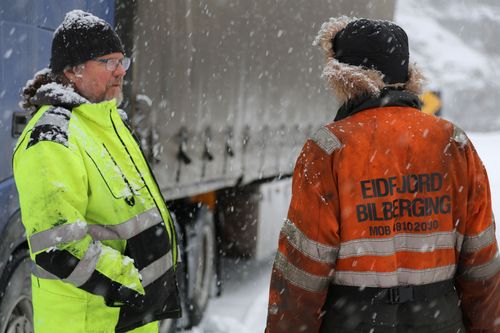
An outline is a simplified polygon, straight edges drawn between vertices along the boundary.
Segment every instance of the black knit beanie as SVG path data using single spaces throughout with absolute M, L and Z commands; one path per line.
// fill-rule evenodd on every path
M 62 23 L 56 30 L 53 36 L 50 64 L 51 72 L 58 73 L 62 73 L 67 66 L 75 66 L 83 63 L 89 60 L 108 54 L 116 52 L 124 53 L 124 49 L 119 37 L 109 24 L 105 21 L 89 13 L 79 10 L 74 10 L 67 13 Z
M 402 28 L 391 22 L 385 21 L 379 21 L 364 19 L 360 19 L 355 21 L 350 22 L 345 28 L 335 35 L 332 42 L 335 58 L 340 62 L 356 66 L 361 66 L 370 69 L 375 69 L 379 71 L 384 75 L 383 80 L 386 84 L 405 83 L 408 79 L 408 64 L 409 60 L 408 39 L 406 34 Z

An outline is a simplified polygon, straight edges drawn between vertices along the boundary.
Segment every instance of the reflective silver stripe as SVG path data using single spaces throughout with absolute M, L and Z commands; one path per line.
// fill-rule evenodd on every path
M 322 127 L 314 133 L 311 138 L 316 144 L 328 154 L 331 154 L 333 151 L 342 147 L 340 140 L 326 127 Z
M 173 267 L 172 258 L 172 253 L 170 250 L 168 253 L 150 264 L 144 268 L 139 272 L 142 277 L 142 285 L 145 287 L 152 283 L 166 273 L 169 269 Z
M 35 253 L 59 244 L 83 239 L 87 233 L 91 235 L 94 240 L 126 240 L 163 221 L 160 213 L 156 207 L 140 214 L 120 224 L 114 225 L 90 225 L 81 221 L 69 224 L 65 224 L 34 234 L 30 238 L 31 251 Z
M 29 242 L 30 242 L 31 250 L 34 253 L 44 250 L 62 243 L 66 243 L 79 240 L 84 238 L 87 234 L 87 223 L 79 221 L 77 222 L 60 225 L 47 230 L 42 231 L 31 235 Z
M 79 261 L 77 265 L 70 275 L 66 279 L 61 279 L 55 275 L 51 273 L 39 266 L 37 266 L 33 261 L 32 274 L 39 278 L 55 280 L 60 280 L 66 282 L 71 283 L 78 287 L 84 284 L 91 276 L 96 269 L 97 264 L 102 250 L 100 243 L 92 243 L 87 250 L 83 258 Z
M 180 250 L 180 248 L 178 244 L 177 247 L 177 263 L 181 263 L 182 261 L 180 253 L 181 253 Z
M 331 279 L 330 277 L 324 277 L 316 275 L 311 274 L 300 269 L 293 265 L 287 260 L 285 256 L 278 252 L 275 259 L 274 266 L 276 270 L 280 271 L 284 278 L 292 284 L 302 289 L 312 292 L 317 292 L 326 291 L 330 283 Z
M 325 245 L 317 242 L 310 239 L 306 236 L 288 219 L 286 219 L 282 228 L 281 232 L 287 239 L 290 244 L 300 252 L 306 256 L 316 261 L 324 263 L 335 263 L 336 259 L 337 259 L 338 247 L 334 247 Z
M 40 118 L 35 124 L 34 128 L 41 128 L 44 133 L 38 137 L 38 140 L 44 140 L 53 141 L 62 144 L 67 147 L 68 145 L 68 129 L 69 123 L 72 113 L 68 110 L 64 108 L 60 107 L 54 107 L 47 110 Z M 44 129 L 45 125 L 51 125 L 51 130 L 48 131 Z M 33 138 L 29 140 L 31 144 L 33 139 Z
M 398 234 L 391 238 L 385 239 L 362 239 L 346 242 L 341 244 L 338 256 L 341 259 L 357 256 L 373 255 L 376 256 L 385 256 L 392 255 L 399 251 L 422 252 L 431 252 L 436 249 L 455 248 L 456 236 L 454 232 L 443 232 L 426 235 L 402 234 Z
M 468 144 L 468 140 L 467 136 L 463 130 L 459 127 L 455 125 L 454 126 L 454 130 L 453 134 L 452 139 L 456 142 L 462 147 Z
M 94 240 L 126 240 L 163 221 L 159 210 L 155 207 L 128 220 L 122 223 L 114 225 L 88 225 L 88 231 Z
M 459 252 L 463 251 L 462 250 L 462 248 L 464 237 L 465 236 L 458 232 L 455 234 L 457 235 L 456 250 Z
M 37 277 L 39 278 L 55 280 L 59 280 L 59 278 L 51 273 L 38 266 L 37 266 L 35 262 L 32 262 L 33 266 L 32 267 L 32 274 Z
M 479 250 L 488 246 L 495 242 L 496 238 L 495 237 L 495 233 L 494 226 L 492 225 L 481 233 L 475 236 L 464 236 L 463 240 L 462 251 L 467 252 L 473 252 Z
M 423 270 L 405 269 L 401 268 L 393 272 L 372 272 L 336 271 L 333 280 L 335 284 L 356 286 L 377 287 L 382 287 L 386 288 L 404 284 L 415 285 L 427 284 L 452 278 L 456 270 L 455 264 L 436 268 Z
M 95 270 L 101 254 L 102 248 L 100 242 L 96 242 L 90 244 L 83 258 L 79 261 L 77 265 L 70 275 L 62 281 L 71 283 L 78 287 L 84 284 L 91 276 Z
M 482 280 L 487 279 L 493 276 L 500 271 L 500 257 L 498 251 L 496 254 L 489 262 L 485 264 L 466 268 L 461 270 L 460 275 L 464 278 L 470 280 Z
M 68 126 L 70 117 L 71 118 L 72 114 L 69 110 L 59 107 L 48 109 L 36 123 L 35 126 L 51 125 L 60 127 L 60 128 L 64 133 L 68 133 Z

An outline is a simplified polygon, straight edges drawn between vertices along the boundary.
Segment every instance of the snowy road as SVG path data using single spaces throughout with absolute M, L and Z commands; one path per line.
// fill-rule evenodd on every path
M 470 133 L 469 136 L 484 164 L 488 173 L 492 197 L 492 202 L 494 215 L 497 217 L 497 240 L 500 239 L 500 229 L 498 228 L 500 215 L 500 155 L 498 152 L 498 147 L 500 144 L 500 132 L 492 132 L 490 133 Z
M 205 318 L 199 326 L 187 332 L 194 333 L 255 333 L 264 331 L 265 325 L 270 274 L 273 258 L 269 258 L 260 262 L 240 260 L 226 261 L 224 272 L 224 291 L 222 297 L 211 299 Z M 490 180 L 493 202 L 493 209 L 496 216 L 500 216 L 500 156 L 497 152 L 497 147 L 500 143 L 500 132 L 492 133 L 470 133 L 469 135 L 486 167 Z M 497 239 L 500 239 L 500 232 L 497 226 Z
M 222 297 L 211 299 L 208 309 L 203 321 L 198 327 L 194 328 L 188 332 L 195 333 L 255 333 L 264 331 L 267 309 L 269 282 L 273 258 L 269 258 L 260 262 L 252 261 L 240 261 L 234 260 L 225 262 L 224 277 L 224 288 Z

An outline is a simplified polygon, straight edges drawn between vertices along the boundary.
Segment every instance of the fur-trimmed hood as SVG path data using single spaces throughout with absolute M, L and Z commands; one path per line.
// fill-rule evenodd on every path
M 388 85 L 383 80 L 384 76 L 379 70 L 364 68 L 360 66 L 355 66 L 340 62 L 335 57 L 333 46 L 333 40 L 338 33 L 346 27 L 349 23 L 357 20 L 357 18 L 351 18 L 346 16 L 342 16 L 337 18 L 331 18 L 323 24 L 313 44 L 320 47 L 324 51 L 327 63 L 324 68 L 322 75 L 328 82 L 341 105 L 350 100 L 365 95 L 370 95 L 378 98 L 382 89 L 388 87 L 398 88 L 418 95 L 421 91 L 424 78 L 422 74 L 415 64 L 410 63 L 408 67 L 408 80 L 404 83 L 392 84 Z
M 69 108 L 82 104 L 89 103 L 89 101 L 75 91 L 73 87 L 66 81 L 62 75 L 55 75 L 50 69 L 45 68 L 35 74 L 33 79 L 27 81 L 26 85 L 22 90 L 19 106 L 29 112 L 34 114 L 42 105 L 48 105 L 61 106 Z
M 33 104 L 41 106 L 42 105 L 53 105 L 64 106 L 70 108 L 83 104 L 89 103 L 89 101 L 76 92 L 71 86 L 60 84 L 61 83 L 52 82 L 41 86 L 37 91 L 35 95 L 32 99 Z

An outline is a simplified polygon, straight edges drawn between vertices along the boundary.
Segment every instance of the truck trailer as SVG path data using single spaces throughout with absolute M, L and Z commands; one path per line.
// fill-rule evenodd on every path
M 330 17 L 342 15 L 386 19 L 394 17 L 395 0 L 352 1 L 325 0 L 312 2 L 275 0 L 171 0 L 167 1 L 109 0 L 19 0 L 0 3 L 0 134 L 2 145 L 0 150 L 0 332 L 32 332 L 31 279 L 31 262 L 20 213 L 17 193 L 12 175 L 11 157 L 14 145 L 29 117 L 19 106 L 20 90 L 37 71 L 48 66 L 53 33 L 69 10 L 78 9 L 89 11 L 115 26 L 133 63 L 125 78 L 123 108 L 128 115 L 130 124 L 140 141 L 176 223 L 181 247 L 182 261 L 179 277 L 183 299 L 183 318 L 175 322 L 162 322 L 162 332 L 173 332 L 178 327 L 190 328 L 200 322 L 210 297 L 222 293 L 221 265 L 225 256 L 259 258 L 271 255 L 277 244 L 277 235 L 285 214 L 278 218 L 276 211 L 289 196 L 288 180 L 301 147 L 309 136 L 322 124 L 332 121 L 338 106 L 320 76 L 324 60 L 312 44 L 320 25 Z

